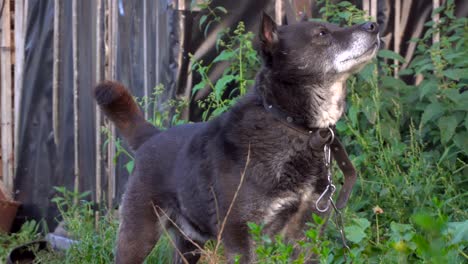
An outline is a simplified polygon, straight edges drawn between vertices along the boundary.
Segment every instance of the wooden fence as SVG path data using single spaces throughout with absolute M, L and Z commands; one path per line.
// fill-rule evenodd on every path
M 0 68 L 1 128 L 1 174 L 3 182 L 10 191 L 14 192 L 14 177 L 17 164 L 15 158 L 18 154 L 18 123 L 22 93 L 25 57 L 26 20 L 29 0 L 0 0 L 1 8 Z M 96 36 L 94 45 L 96 54 L 94 62 L 96 66 L 95 76 L 97 80 L 116 78 L 116 62 L 118 22 L 118 0 L 97 0 L 93 2 L 96 6 Z M 103 155 L 101 147 L 103 140 L 100 128 L 104 125 L 109 129 L 111 136 L 115 136 L 115 128 L 102 117 L 100 112 L 96 110 L 95 123 L 95 135 L 96 139 L 95 154 L 96 159 L 95 176 L 95 195 L 97 201 L 107 200 L 109 207 L 116 193 L 115 143 L 111 140 L 107 147 L 107 154 Z M 78 113 L 81 99 L 78 87 L 80 78 L 79 63 L 78 34 L 79 20 L 77 6 L 80 0 L 73 0 L 72 23 L 73 45 L 73 110 L 75 114 L 73 119 L 74 135 L 74 190 L 80 190 L 80 177 L 83 177 L 79 164 L 80 136 L 79 117 Z M 65 0 L 55 0 L 53 47 L 54 51 L 53 59 L 53 101 L 52 112 L 54 140 L 57 145 L 61 140 L 60 129 L 60 112 L 59 107 L 60 89 L 62 82 L 60 72 L 64 70 L 62 66 L 60 41 L 63 24 L 59 23 L 62 19 Z M 401 50 L 403 34 L 406 30 L 413 0 L 395 0 L 392 7 L 394 16 L 394 30 L 388 36 L 381 36 L 387 40 L 386 44 L 399 54 Z M 418 37 L 423 33 L 423 22 L 430 16 L 430 11 L 440 6 L 441 0 L 433 0 L 433 7 L 428 10 L 421 10 L 418 25 L 411 36 Z M 377 16 L 377 0 L 362 0 L 362 7 L 374 20 Z M 275 0 L 276 20 L 280 23 L 285 7 L 285 0 Z M 312 0 L 293 0 L 292 4 L 297 13 L 311 4 Z M 412 58 L 416 47 L 413 43 L 406 47 L 404 56 L 407 62 Z M 146 76 L 144 82 L 144 95 L 148 96 L 151 92 Z M 145 21 L 144 34 L 144 54 L 151 47 L 146 46 L 147 30 Z M 174 3 L 180 8 L 187 8 L 185 1 L 179 0 Z M 151 14 L 145 9 L 142 20 L 146 21 Z M 143 59 L 143 68 L 147 71 L 148 61 Z M 396 77 L 399 68 L 406 68 L 408 63 L 399 66 L 395 72 Z M 103 190 L 103 179 L 107 179 L 107 189 Z M 435 34 L 433 42 L 439 41 L 439 36 Z M 437 14 L 433 19 L 436 23 L 440 20 Z M 102 176 L 103 170 L 108 175 L 104 178 Z M 102 197 L 105 192 L 108 197 Z M 101 168 L 104 163 L 106 168 Z M 145 7 L 148 1 L 144 1 Z M 393 62 L 398 65 L 398 61 Z

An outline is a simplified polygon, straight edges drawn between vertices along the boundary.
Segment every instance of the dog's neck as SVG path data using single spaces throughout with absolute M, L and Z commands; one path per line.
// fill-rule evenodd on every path
M 324 128 L 335 125 L 340 118 L 344 111 L 345 107 L 346 85 L 345 87 L 346 76 L 334 81 L 320 81 L 321 85 L 317 84 L 297 81 L 295 82 L 278 80 L 272 71 L 264 68 L 257 76 L 256 83 L 256 88 L 264 100 L 296 118 L 302 119 L 308 128 Z

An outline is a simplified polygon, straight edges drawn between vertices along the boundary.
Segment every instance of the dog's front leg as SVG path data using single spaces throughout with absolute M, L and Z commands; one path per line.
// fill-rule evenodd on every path
M 255 263 L 254 244 L 247 229 L 247 227 L 245 224 L 245 228 L 232 226 L 226 229 L 223 236 L 223 241 L 225 254 L 227 259 L 227 263 L 234 264 L 236 259 L 240 260 L 238 263 L 246 264 Z

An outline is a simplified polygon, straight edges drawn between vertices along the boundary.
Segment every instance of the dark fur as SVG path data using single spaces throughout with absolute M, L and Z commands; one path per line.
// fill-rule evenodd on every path
M 354 69 L 343 73 L 331 70 L 323 70 L 323 63 L 331 60 L 328 54 L 331 41 L 337 41 L 346 49 L 346 35 L 353 31 L 364 30 L 357 26 L 345 29 L 326 24 L 307 22 L 277 28 L 270 18 L 264 17 L 261 28 L 262 54 L 264 65 L 258 74 L 254 89 L 237 103 L 231 110 L 210 122 L 190 124 L 174 127 L 162 132 L 157 130 L 145 121 L 129 93 L 119 83 L 105 82 L 96 87 L 96 99 L 104 111 L 116 125 L 135 150 L 136 164 L 135 171 L 129 180 L 127 189 L 121 204 L 121 222 L 118 237 L 116 263 L 141 263 L 150 252 L 165 228 L 173 234 L 178 248 L 190 263 L 196 263 L 199 257 L 195 247 L 165 218 L 166 214 L 193 240 L 201 246 L 209 239 L 216 238 L 222 222 L 232 201 L 244 170 L 245 178 L 227 221 L 222 237 L 227 258 L 231 262 L 236 254 L 242 254 L 242 263 L 254 262 L 254 248 L 248 233 L 247 222 L 265 223 L 265 232 L 270 235 L 280 233 L 291 239 L 301 239 L 303 227 L 314 211 L 314 203 L 327 185 L 326 172 L 323 160 L 323 147 L 310 144 L 309 137 L 289 128 L 264 109 L 262 102 L 263 98 L 292 114 L 303 118 L 313 125 L 320 104 L 326 103 L 327 89 L 333 82 Z M 310 66 L 300 68 L 298 56 L 312 56 Z M 325 39 L 317 35 L 324 28 L 334 34 Z M 176 263 L 183 263 L 176 252 Z M 161 217 L 159 226 L 157 214 Z

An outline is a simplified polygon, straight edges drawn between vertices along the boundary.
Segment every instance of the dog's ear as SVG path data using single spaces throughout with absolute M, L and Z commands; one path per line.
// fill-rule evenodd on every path
M 272 52 L 278 41 L 278 38 L 277 25 L 274 21 L 268 14 L 264 13 L 263 12 L 260 28 L 260 37 L 262 48 L 263 51 L 268 53 Z

